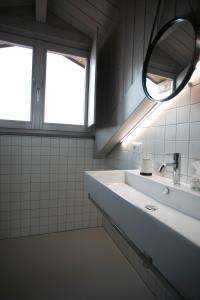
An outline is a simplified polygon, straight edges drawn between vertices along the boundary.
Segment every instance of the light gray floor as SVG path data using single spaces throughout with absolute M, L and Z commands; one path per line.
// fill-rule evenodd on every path
M 133 269 L 122 255 L 111 239 L 101 227 L 97 229 L 88 229 L 31 237 L 9 240 L 4 240 L 0 241 L 0 299 L 5 300 L 33 300 L 37 300 L 41 299 L 46 300 L 108 300 L 153 300 L 155 299 Z

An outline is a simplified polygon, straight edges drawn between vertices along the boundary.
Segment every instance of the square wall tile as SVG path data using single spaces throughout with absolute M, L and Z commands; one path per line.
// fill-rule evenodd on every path
M 177 108 L 177 123 L 185 123 L 189 122 L 190 112 L 190 105 L 186 105 L 188 106 L 185 106 Z
M 190 122 L 196 122 L 200 121 L 200 103 L 196 103 L 198 104 L 193 104 L 191 105 L 190 118 Z
M 181 124 L 177 124 L 176 140 L 178 141 L 183 140 L 181 141 L 189 140 L 189 123 L 185 123 Z
M 196 85 L 191 88 L 191 104 L 198 103 L 200 102 L 200 84 Z
M 189 146 L 189 158 L 200 159 L 200 141 L 190 141 Z
M 168 140 L 175 140 L 176 138 L 176 125 L 166 125 L 165 135 L 165 139 Z
M 193 122 L 195 123 L 191 123 L 190 126 L 190 140 L 200 140 L 200 122 Z
M 177 121 L 176 116 L 176 108 L 172 108 L 174 109 L 167 110 L 166 113 L 166 125 L 172 124 L 176 124 L 176 119 Z
M 165 141 L 165 153 L 175 153 L 176 146 L 176 142 L 174 141 Z
M 176 141 L 176 151 L 177 153 L 181 153 L 181 156 L 184 157 L 188 157 L 188 149 L 189 151 L 188 142 L 186 141 Z
M 177 107 L 180 107 L 185 106 L 190 104 L 190 90 L 191 90 L 189 87 L 184 89 L 175 97 L 176 99 Z

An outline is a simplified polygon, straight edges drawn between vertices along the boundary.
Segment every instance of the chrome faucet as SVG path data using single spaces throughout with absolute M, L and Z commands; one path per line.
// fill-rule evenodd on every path
M 161 172 L 168 166 L 172 166 L 173 168 L 173 183 L 176 185 L 180 184 L 180 153 L 173 153 L 173 162 L 169 163 L 164 163 L 159 167 L 158 171 Z

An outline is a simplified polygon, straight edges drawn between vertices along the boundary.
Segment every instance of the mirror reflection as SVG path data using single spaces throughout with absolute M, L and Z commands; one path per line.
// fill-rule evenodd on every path
M 164 28 L 155 39 L 147 53 L 146 63 L 146 67 L 144 67 L 143 82 L 145 93 L 150 98 L 159 101 L 164 101 L 169 99 L 176 95 L 185 85 L 189 79 L 192 73 L 192 68 L 195 63 L 196 41 L 196 34 L 193 26 L 187 19 L 177 19 Z

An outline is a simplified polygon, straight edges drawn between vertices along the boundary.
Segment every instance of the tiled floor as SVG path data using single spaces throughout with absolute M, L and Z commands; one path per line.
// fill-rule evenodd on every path
M 115 300 L 154 300 L 154 298 L 137 274 L 122 255 L 111 239 L 101 227 L 96 229 L 88 229 L 51 234 L 39 236 L 0 241 L 0 299 L 5 300 L 37 300 L 41 299 L 46 300 Z

